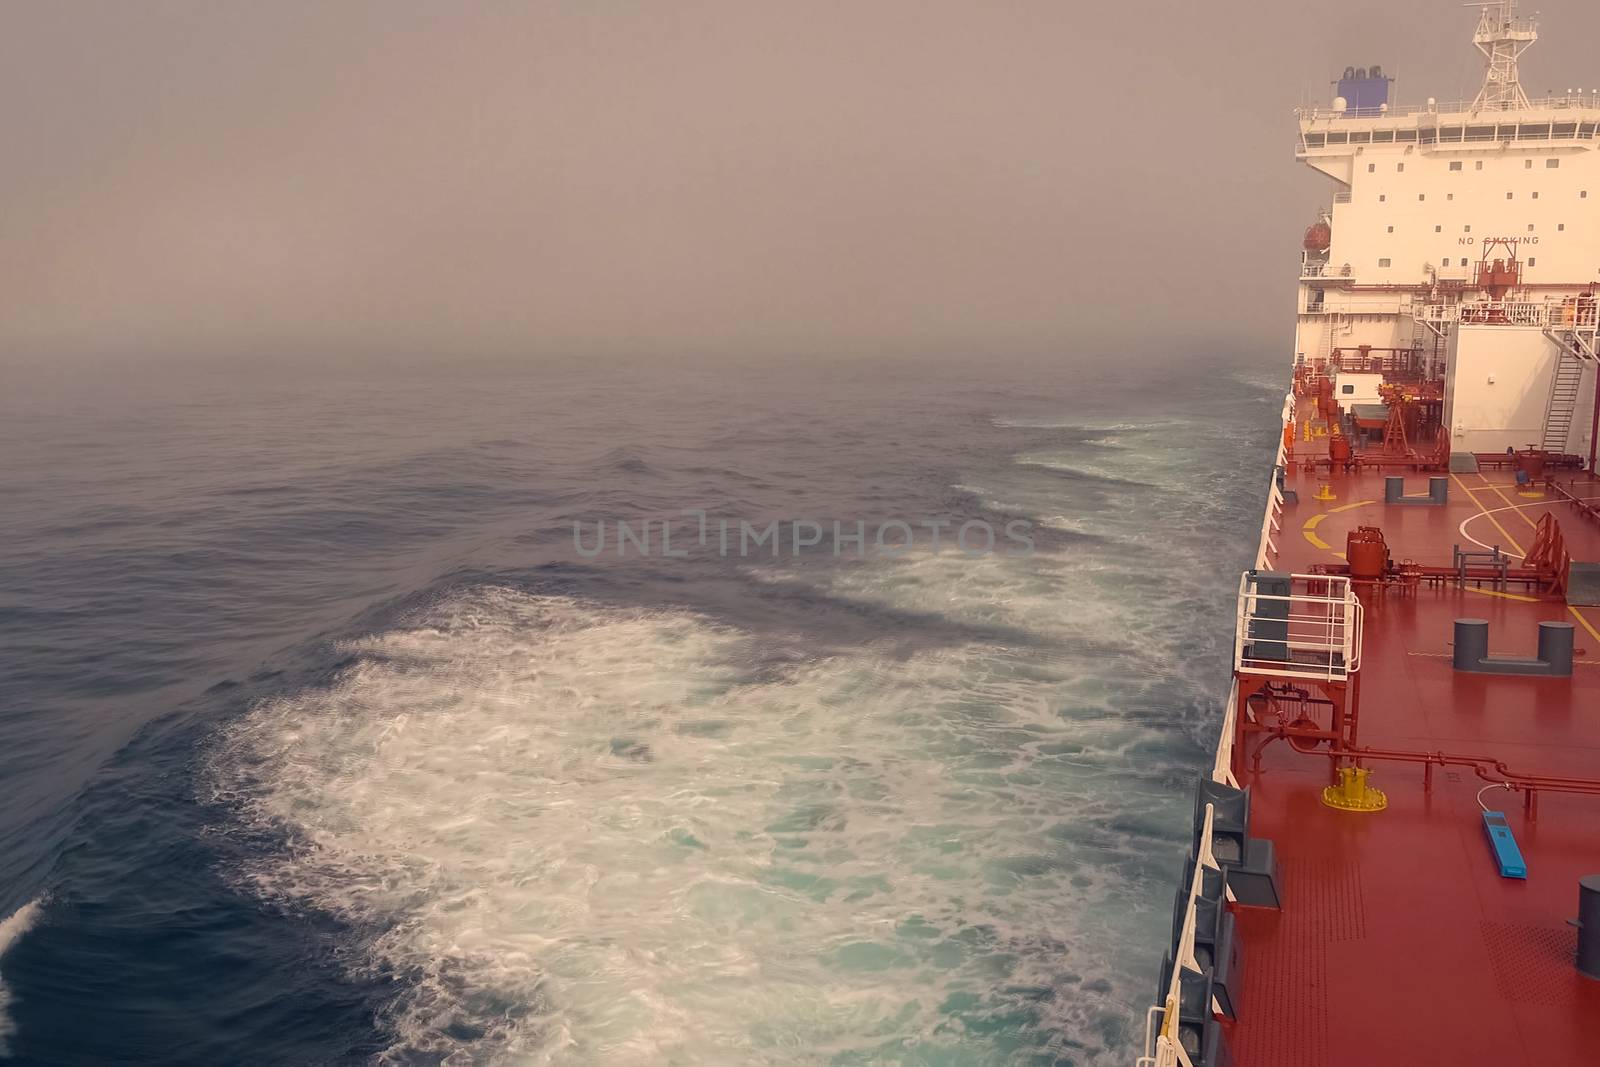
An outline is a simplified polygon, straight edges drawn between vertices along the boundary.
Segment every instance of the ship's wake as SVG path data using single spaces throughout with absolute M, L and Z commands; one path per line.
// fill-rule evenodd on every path
M 906 655 L 798 656 L 775 672 L 749 634 L 688 611 L 631 610 L 489 586 L 462 593 L 409 624 L 353 645 L 354 662 L 330 685 L 262 703 L 228 729 L 214 757 L 211 785 L 248 825 L 284 841 L 240 878 L 267 899 L 336 916 L 354 932 L 350 966 L 400 988 L 388 1011 L 389 1060 L 647 1063 L 873 1062 L 944 1050 L 965 1062 L 1002 1063 L 1049 1050 L 1085 1064 L 1122 1047 L 1129 1010 L 1145 993 L 1101 953 L 1151 916 L 1112 908 L 1121 885 L 1142 874 L 1151 834 L 1170 822 L 1169 796 L 1150 779 L 1115 780 L 1118 766 L 1158 776 L 1193 753 L 1161 753 L 1149 728 L 1119 720 L 1103 687 L 1061 672 L 1033 651 L 974 644 Z M 1006 563 L 930 557 L 901 563 L 888 583 L 832 591 L 995 613 L 1001 600 L 1035 603 L 1039 624 L 1067 613 L 1025 585 L 1049 580 Z

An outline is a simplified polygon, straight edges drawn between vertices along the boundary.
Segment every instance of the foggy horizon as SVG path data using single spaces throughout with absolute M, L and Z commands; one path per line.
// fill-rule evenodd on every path
M 0 272 L 8 309 L 0 328 L 0 362 L 13 365 L 372 357 L 413 361 L 671 355 L 723 357 L 1050 355 L 1090 343 L 1105 355 L 1217 346 L 1288 355 L 1298 239 L 1331 184 L 1293 161 L 1293 107 L 1330 98 L 1328 84 L 1345 66 L 1382 64 L 1401 104 L 1473 95 L 1481 78 L 1468 13 L 1454 1 L 1402 6 L 1362 2 L 1340 7 L 1008 4 L 646 5 L 205 4 L 16 4 L 0 53 L 0 134 L 8 146 Z M 1591 83 L 1600 9 L 1568 0 L 1541 8 L 1544 36 L 1522 63 L 1530 93 Z

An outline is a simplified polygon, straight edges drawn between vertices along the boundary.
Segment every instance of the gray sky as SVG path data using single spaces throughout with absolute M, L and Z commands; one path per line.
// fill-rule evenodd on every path
M 1227 4 L 849 0 L 508 3 L 5 0 L 0 73 L 0 361 L 137 360 L 161 354 L 232 361 L 365 353 L 414 359 L 471 355 L 1057 353 L 1093 345 L 1142 355 L 1201 344 L 1287 353 L 1298 239 L 1326 187 L 1292 160 L 1292 106 L 1328 96 L 1327 81 L 1346 65 L 1380 63 L 1398 76 L 1402 101 L 1471 95 L 1480 80 L 1467 11 L 1447 1 Z M 1600 4 L 1552 0 L 1542 5 L 1545 37 L 1523 62 L 1529 91 L 1599 84 Z

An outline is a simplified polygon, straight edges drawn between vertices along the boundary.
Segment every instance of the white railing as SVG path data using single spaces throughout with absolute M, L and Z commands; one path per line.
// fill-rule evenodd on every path
M 1256 565 L 1259 570 L 1270 566 L 1269 560 L 1279 551 L 1274 537 L 1281 531 L 1281 518 L 1284 505 L 1284 496 L 1277 484 L 1277 466 L 1275 466 L 1269 488 L 1267 505 L 1256 558 Z
M 1232 770 L 1232 756 L 1238 716 L 1237 687 L 1230 685 L 1230 691 L 1224 714 L 1220 737 L 1212 769 L 1212 780 L 1239 789 L 1239 783 Z
M 1292 574 L 1288 596 L 1262 593 L 1248 572 L 1241 576 L 1236 624 L 1234 668 L 1237 673 L 1341 681 L 1360 669 L 1363 609 L 1347 576 Z M 1261 645 L 1277 646 L 1285 653 L 1281 657 L 1265 656 L 1252 650 Z M 1281 633 L 1263 637 L 1260 632 L 1268 627 L 1281 627 Z
M 1279 472 L 1287 470 L 1288 458 L 1284 431 L 1292 428 L 1295 421 L 1296 407 L 1295 394 L 1291 391 L 1286 394 L 1281 414 L 1280 432 L 1272 472 L 1270 477 L 1268 497 L 1254 566 L 1258 569 L 1269 569 L 1278 552 L 1274 537 L 1281 529 L 1282 516 L 1285 501 L 1278 484 Z
M 1335 264 L 1325 260 L 1314 261 L 1306 260 L 1301 263 L 1300 278 L 1340 278 L 1348 281 L 1353 279 L 1353 268 L 1349 263 Z
M 1408 306 L 1399 302 L 1367 303 L 1353 303 L 1347 302 L 1333 303 L 1325 300 L 1320 303 L 1308 303 L 1303 313 L 1309 315 L 1350 315 L 1389 316 L 1398 315 L 1407 310 Z
M 1424 104 L 1390 105 L 1387 110 L 1377 114 L 1348 115 L 1343 111 L 1321 106 L 1295 109 L 1296 117 L 1302 121 L 1337 121 L 1351 118 L 1374 119 L 1390 118 L 1395 119 L 1434 115 L 1441 117 L 1475 119 L 1480 117 L 1484 120 L 1507 118 L 1523 114 L 1523 109 L 1477 109 L 1475 100 L 1435 101 Z M 1600 91 L 1586 92 L 1556 93 L 1530 99 L 1528 110 L 1567 110 L 1600 109 Z
M 1147 1012 L 1143 1054 L 1136 1062 L 1136 1067 L 1194 1067 L 1194 1063 L 1179 1041 L 1179 1004 L 1183 970 L 1202 971 L 1194 955 L 1198 900 L 1203 886 L 1206 869 L 1220 870 L 1211 849 L 1215 815 L 1214 805 L 1206 804 L 1197 859 L 1188 890 L 1188 898 L 1180 933 L 1174 949 L 1174 967 L 1162 1004 L 1151 1007 Z
M 1562 329 L 1593 330 L 1600 319 L 1600 305 L 1592 297 L 1537 302 L 1471 301 L 1443 304 L 1415 305 L 1412 316 L 1419 322 L 1534 326 Z

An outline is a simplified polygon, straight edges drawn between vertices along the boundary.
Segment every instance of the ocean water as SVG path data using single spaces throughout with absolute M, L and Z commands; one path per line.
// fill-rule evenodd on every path
M 0 797 L 0 1049 L 17 1063 L 772 1064 L 1126 1064 L 1164 951 L 1196 773 L 1207 763 L 1221 707 L 1236 574 L 1253 551 L 1282 390 L 1270 367 L 1193 353 L 1177 368 L 1090 360 L 746 364 L 560 362 L 531 368 L 244 371 L 169 368 L 125 375 L 16 374 L 0 401 Z M 673 550 L 586 553 L 599 523 L 675 520 Z M 720 550 L 717 520 L 780 525 L 779 552 Z M 964 552 L 950 543 L 962 522 L 1025 531 L 1032 551 L 1002 534 L 994 552 Z M 880 553 L 870 532 L 898 519 L 915 530 L 909 549 Z M 816 522 L 819 543 L 794 548 L 794 523 Z M 922 520 L 949 521 L 937 550 Z M 864 522 L 865 545 L 832 538 Z

